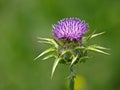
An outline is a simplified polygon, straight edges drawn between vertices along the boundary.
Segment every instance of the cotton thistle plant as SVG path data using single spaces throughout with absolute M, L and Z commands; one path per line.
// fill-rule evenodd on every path
M 93 45 L 87 45 L 87 42 L 93 38 L 103 34 L 105 32 L 99 33 L 93 33 L 87 36 L 84 35 L 89 31 L 89 27 L 88 24 L 78 18 L 67 18 L 58 22 L 57 24 L 53 25 L 53 38 L 37 38 L 40 40 L 37 42 L 49 44 L 51 45 L 51 47 L 43 52 L 35 58 L 35 60 L 41 57 L 46 54 L 48 55 L 43 58 L 43 60 L 45 60 L 50 58 L 54 58 L 53 68 L 52 69 L 51 78 L 52 78 L 56 68 L 57 67 L 59 63 L 69 65 L 71 73 L 70 78 L 69 76 L 70 81 L 69 86 L 70 86 L 70 90 L 74 90 L 74 81 L 76 74 L 74 73 L 74 69 L 73 67 L 78 63 L 84 62 L 89 58 L 88 53 L 88 51 L 92 51 L 109 55 L 109 54 L 104 51 L 105 50 L 107 50 L 107 48 L 102 47 L 95 44 Z

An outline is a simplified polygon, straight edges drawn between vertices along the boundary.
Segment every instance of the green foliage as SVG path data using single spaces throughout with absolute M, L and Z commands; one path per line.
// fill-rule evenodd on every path
M 56 58 L 54 61 L 54 62 L 51 75 L 51 79 L 52 79 L 56 68 L 58 64 L 61 59 L 62 58 Z
M 106 32 L 103 32 L 99 33 L 91 35 L 90 39 L 91 39 L 100 35 L 104 34 Z
M 101 35 L 105 33 L 106 32 L 96 33 L 95 34 L 95 30 L 93 33 L 86 37 L 86 41 L 90 40 L 91 39 Z
M 86 50 L 90 51 L 88 50 L 97 52 L 102 53 L 108 55 L 110 54 L 108 53 L 103 51 L 104 49 L 108 49 L 100 46 L 92 45 L 91 45 L 87 47 Z M 102 49 L 103 49 L 103 50 L 102 51 Z
M 80 62 L 85 62 L 88 58 L 89 60 L 89 56 L 84 56 L 79 59 Z
M 52 54 L 50 55 L 49 55 L 43 58 L 42 60 L 46 60 L 54 57 L 55 59 L 56 56 Z
M 53 57 L 55 58 L 52 70 L 51 77 L 52 78 L 54 74 L 56 68 L 59 63 L 66 64 L 70 64 L 68 65 L 72 66 L 78 63 L 78 62 L 82 63 L 80 62 L 84 62 L 90 57 L 87 54 L 88 51 L 92 51 L 100 53 L 109 55 L 110 54 L 104 51 L 105 50 L 110 50 L 104 47 L 100 46 L 99 46 L 95 44 L 96 45 L 91 45 L 87 46 L 84 44 L 87 44 L 88 40 L 89 40 L 98 36 L 104 34 L 104 32 L 100 33 L 95 33 L 93 32 L 92 34 L 86 37 L 82 37 L 85 39 L 81 39 L 83 40 L 78 42 L 80 44 L 78 44 L 75 42 L 69 42 L 66 40 L 60 40 L 45 38 L 38 38 L 40 43 L 44 43 L 52 45 L 51 48 L 48 49 L 43 52 L 35 58 L 35 60 L 48 53 L 51 54 L 46 56 L 41 60 L 45 60 Z M 54 53 L 49 53 L 52 52 Z
M 73 55 L 73 60 L 71 62 L 71 66 L 75 63 L 78 57 L 78 55 L 74 56 Z
M 52 48 L 50 48 L 44 51 L 40 54 L 33 60 L 35 60 L 46 54 L 50 52 L 56 51 L 56 49 Z M 45 59 L 45 58 L 44 57 L 44 59 Z
M 45 38 L 38 37 L 38 39 L 41 40 L 37 42 L 43 43 L 41 42 L 45 43 L 48 43 L 52 45 L 56 48 L 58 49 L 58 45 L 53 39 Z

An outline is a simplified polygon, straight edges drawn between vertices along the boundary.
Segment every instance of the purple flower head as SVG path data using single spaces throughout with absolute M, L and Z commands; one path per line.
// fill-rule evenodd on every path
M 54 36 L 58 39 L 65 39 L 71 41 L 77 41 L 81 39 L 82 39 L 83 35 L 88 31 L 88 26 L 85 22 L 80 20 L 81 19 L 75 18 L 68 18 L 70 19 L 67 18 L 62 20 L 59 22 L 59 23 L 53 26 L 53 30 Z

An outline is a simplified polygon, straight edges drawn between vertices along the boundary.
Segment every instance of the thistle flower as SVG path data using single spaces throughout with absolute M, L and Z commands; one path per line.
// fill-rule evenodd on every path
M 87 45 L 86 43 L 93 38 L 98 36 L 104 34 L 104 32 L 100 33 L 96 33 L 94 32 L 91 34 L 87 36 L 83 36 L 88 32 L 88 24 L 84 22 L 86 21 L 81 21 L 80 19 L 76 18 L 69 18 L 61 20 L 58 24 L 53 25 L 53 33 L 55 38 L 54 39 L 46 38 L 38 38 L 40 43 L 46 43 L 52 45 L 50 48 L 44 51 L 39 55 L 35 58 L 35 60 L 47 54 L 42 60 L 46 60 L 50 58 L 54 58 L 53 68 L 52 69 L 51 78 L 52 78 L 56 68 L 59 63 L 66 64 L 70 65 L 70 69 L 71 73 L 70 78 L 70 90 L 74 90 L 74 79 L 76 75 L 75 75 L 73 66 L 77 64 L 78 63 L 85 62 L 89 57 L 87 53 L 89 52 L 87 51 L 92 51 L 100 53 L 109 55 L 109 53 L 107 53 L 103 50 L 107 50 L 109 49 L 96 45 L 97 44 L 91 45 Z
M 58 24 L 54 25 L 53 28 L 54 36 L 58 39 L 65 39 L 71 41 L 77 41 L 81 39 L 82 39 L 83 35 L 87 32 L 88 32 L 88 25 L 84 22 L 86 21 L 81 21 L 80 19 L 76 18 L 70 18 L 68 19 L 69 18 L 61 20 Z

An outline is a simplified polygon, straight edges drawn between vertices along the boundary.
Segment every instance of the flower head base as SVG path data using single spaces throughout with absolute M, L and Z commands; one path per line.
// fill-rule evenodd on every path
M 57 24 L 53 26 L 54 36 L 58 39 L 65 39 L 71 41 L 77 41 L 81 39 L 82 39 L 83 35 L 87 32 L 88 32 L 88 26 L 85 22 L 80 20 L 81 19 L 75 18 L 70 18 L 68 19 L 69 18 L 61 20 L 58 24 Z

